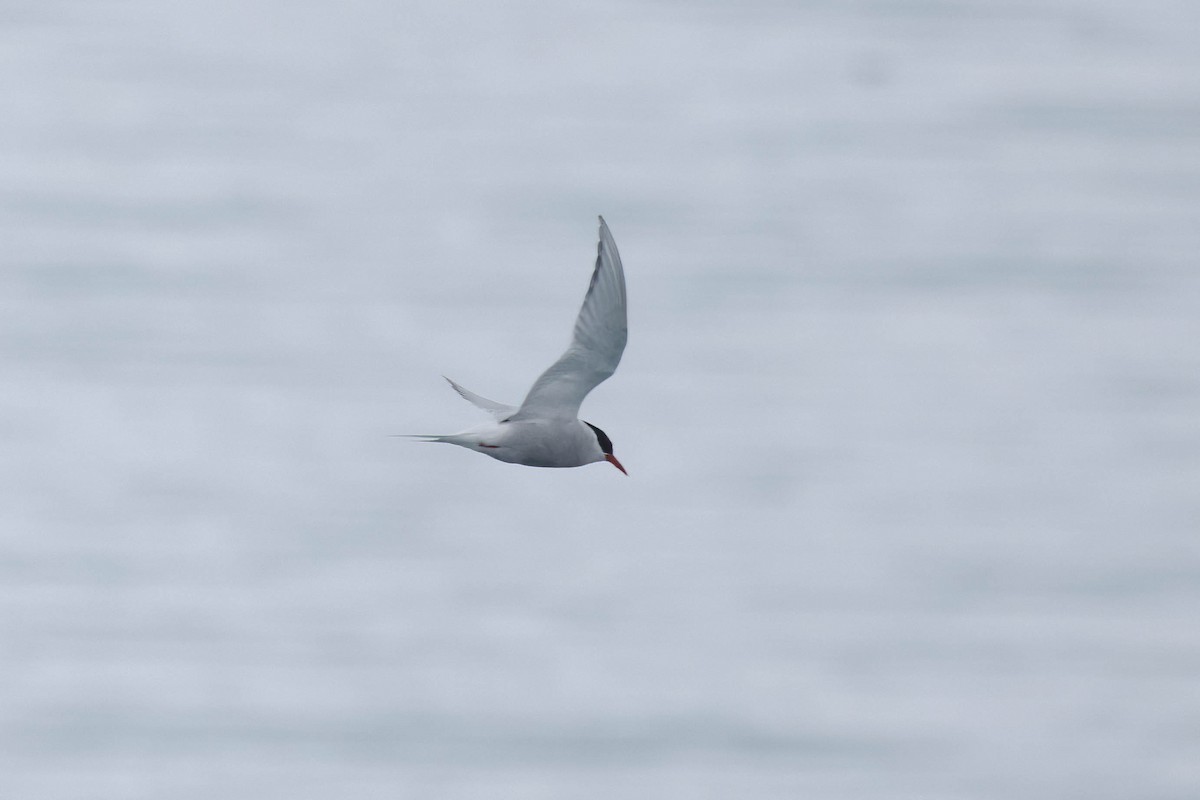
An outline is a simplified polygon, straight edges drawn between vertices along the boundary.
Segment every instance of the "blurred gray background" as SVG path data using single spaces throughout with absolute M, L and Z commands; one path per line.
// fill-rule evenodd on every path
M 852 2 L 57 2 L 4 3 L 0 32 L 0 798 L 112 798 L 1197 798 L 1200 780 L 1200 4 L 1100 0 Z M 629 274 L 630 342 L 621 370 L 585 402 L 584 416 L 610 433 L 631 478 L 605 465 L 537 471 L 387 435 L 455 431 L 483 419 L 441 381 L 443 372 L 484 395 L 515 402 L 564 346 L 590 273 L 599 213 L 613 228 Z

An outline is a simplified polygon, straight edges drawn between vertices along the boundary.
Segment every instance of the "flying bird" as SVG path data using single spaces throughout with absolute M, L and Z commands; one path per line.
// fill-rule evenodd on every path
M 627 312 L 625 279 L 617 246 L 605 221 L 600 217 L 597 257 L 589 286 L 575 324 L 572 339 L 564 354 L 535 381 L 519 407 L 488 400 L 446 378 L 455 391 L 472 404 L 492 415 L 494 421 L 453 434 L 411 436 L 422 441 L 451 443 L 505 462 L 538 467 L 575 467 L 606 461 L 628 474 L 614 454 L 612 441 L 600 428 L 577 418 L 581 404 L 589 392 L 615 372 L 627 342 Z

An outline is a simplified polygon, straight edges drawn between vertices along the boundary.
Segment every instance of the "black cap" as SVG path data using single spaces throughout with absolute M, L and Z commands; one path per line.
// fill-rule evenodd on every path
M 613 447 L 611 439 L 600 429 L 588 422 L 584 421 L 594 432 L 597 438 L 600 447 L 603 453 L 609 455 L 613 455 Z

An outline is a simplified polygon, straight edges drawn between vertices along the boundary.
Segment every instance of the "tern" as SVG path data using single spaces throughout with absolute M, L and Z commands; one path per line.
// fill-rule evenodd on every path
M 585 396 L 615 372 L 627 342 L 627 303 L 623 266 L 613 237 L 604 219 L 600 217 L 597 257 L 589 286 L 575 323 L 572 339 L 564 354 L 538 377 L 519 407 L 493 401 L 476 394 L 446 377 L 452 388 L 465 399 L 493 416 L 494 421 L 453 434 L 409 436 L 424 441 L 454 444 L 509 463 L 538 467 L 566 468 L 606 461 L 627 475 L 626 470 L 614 454 L 612 440 L 600 428 L 577 417 Z

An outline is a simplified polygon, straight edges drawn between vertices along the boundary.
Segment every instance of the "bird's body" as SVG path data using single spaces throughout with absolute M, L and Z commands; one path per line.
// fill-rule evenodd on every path
M 500 421 L 483 424 L 455 434 L 431 437 L 426 440 L 455 444 L 484 454 L 503 462 L 539 467 L 576 467 L 605 459 L 594 432 L 586 423 L 579 420 L 545 420 Z
M 596 263 L 589 288 L 577 318 L 571 343 L 564 354 L 537 379 L 520 406 L 511 406 L 483 398 L 447 379 L 459 394 L 494 417 L 494 421 L 453 434 L 413 437 L 429 441 L 455 444 L 505 462 L 538 467 L 575 467 L 606 460 L 626 472 L 614 455 L 611 440 L 598 428 L 577 418 L 581 402 L 594 387 L 613 374 L 621 358 L 627 338 L 626 290 L 622 264 L 614 241 L 602 217 Z

